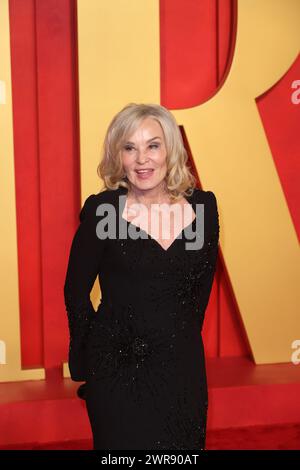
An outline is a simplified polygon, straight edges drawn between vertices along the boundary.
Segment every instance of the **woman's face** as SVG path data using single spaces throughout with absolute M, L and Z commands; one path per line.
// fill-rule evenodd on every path
M 166 176 L 167 170 L 166 151 L 164 135 L 160 124 L 155 120 L 151 118 L 145 118 L 133 134 L 129 136 L 121 151 L 121 156 L 124 170 L 130 183 L 140 190 L 152 189 L 162 183 Z M 145 169 L 148 171 L 141 172 Z

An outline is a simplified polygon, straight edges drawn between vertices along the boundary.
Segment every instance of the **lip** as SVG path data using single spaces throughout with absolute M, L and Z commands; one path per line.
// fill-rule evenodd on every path
M 143 169 L 146 172 L 139 173 L 136 169 L 135 171 L 139 179 L 147 179 L 151 177 L 152 177 L 153 173 L 154 173 L 154 169 L 150 168 L 146 168 L 148 169 Z M 139 169 L 140 172 L 142 169 Z
M 150 171 L 148 170 L 154 171 L 154 169 L 152 168 L 144 168 L 142 169 L 141 167 L 140 169 L 136 169 L 135 172 L 142 171 Z

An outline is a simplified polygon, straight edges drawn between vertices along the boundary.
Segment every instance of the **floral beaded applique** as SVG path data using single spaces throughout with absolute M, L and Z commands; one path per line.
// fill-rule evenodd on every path
M 118 388 L 120 392 L 127 390 L 132 398 L 137 401 L 141 400 L 144 393 L 149 392 L 154 400 L 157 397 L 163 387 L 166 375 L 171 373 L 171 365 L 175 361 L 174 348 L 170 332 L 164 332 L 164 328 L 159 329 L 146 326 L 131 305 L 116 308 L 115 312 L 113 308 L 107 317 L 96 322 L 90 338 L 89 357 L 89 377 L 98 380 L 107 380 L 111 391 Z

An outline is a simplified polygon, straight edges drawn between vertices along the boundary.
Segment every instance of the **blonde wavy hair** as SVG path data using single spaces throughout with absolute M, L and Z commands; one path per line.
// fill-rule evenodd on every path
M 190 196 L 196 186 L 196 180 L 192 173 L 188 163 L 188 156 L 184 146 L 180 130 L 173 115 L 163 106 L 156 104 L 142 104 L 130 103 L 114 116 L 114 117 L 109 125 L 104 140 L 101 160 L 97 168 L 97 172 L 99 176 L 104 182 L 104 189 L 117 189 L 120 187 L 130 188 L 130 183 L 124 173 L 121 157 L 121 152 L 124 144 L 144 119 L 151 118 L 157 121 L 161 126 L 164 136 L 167 155 L 167 171 L 165 180 L 166 188 L 171 200 L 175 201 L 182 196 Z

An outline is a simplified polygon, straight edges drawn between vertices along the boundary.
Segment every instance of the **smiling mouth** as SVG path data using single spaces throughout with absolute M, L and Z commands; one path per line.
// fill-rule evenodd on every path
M 145 169 L 141 170 L 135 170 L 135 172 L 139 174 L 149 173 L 155 170 L 153 169 Z

